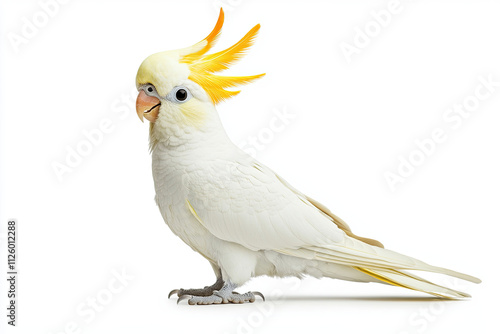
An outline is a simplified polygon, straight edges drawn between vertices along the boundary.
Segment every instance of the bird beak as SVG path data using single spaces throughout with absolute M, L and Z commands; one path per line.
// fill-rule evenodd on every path
M 143 118 L 145 118 L 150 122 L 154 123 L 158 116 L 159 111 L 161 103 L 159 99 L 153 96 L 149 96 L 142 90 L 140 90 L 136 103 L 136 110 L 139 118 L 143 123 Z

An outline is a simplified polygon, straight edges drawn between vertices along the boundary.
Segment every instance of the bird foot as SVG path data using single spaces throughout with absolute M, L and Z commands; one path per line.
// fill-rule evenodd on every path
M 177 294 L 178 298 L 186 295 L 193 296 L 208 296 L 212 295 L 212 294 L 215 289 L 214 289 L 210 286 L 206 287 L 202 288 L 204 289 L 175 289 L 171 291 L 170 292 L 168 296 L 169 299 L 173 294 Z
M 204 288 L 200 289 L 175 289 L 169 292 L 168 298 L 170 298 L 173 294 L 177 294 L 178 298 L 186 295 L 195 296 L 211 296 L 215 290 L 219 290 L 223 287 L 224 283 L 221 277 L 219 277 L 215 283 L 213 285 L 209 286 L 205 286 Z
M 183 300 L 187 299 L 189 305 L 201 305 L 222 304 L 226 304 L 230 303 L 237 304 L 241 304 L 247 302 L 253 303 L 256 299 L 256 296 L 260 296 L 265 302 L 265 299 L 262 293 L 256 291 L 240 294 L 236 292 L 231 292 L 219 291 L 215 290 L 212 295 L 208 296 L 196 296 L 184 295 L 178 298 L 177 304 Z
M 239 304 L 247 302 L 253 303 L 258 295 L 265 301 L 264 296 L 259 292 L 249 292 L 241 294 L 233 290 L 238 286 L 230 282 L 225 282 L 220 289 L 214 289 L 210 295 L 194 295 L 184 294 L 180 296 L 177 301 L 177 304 L 183 300 L 187 299 L 189 305 L 201 305 L 222 304 L 226 304 L 230 303 Z

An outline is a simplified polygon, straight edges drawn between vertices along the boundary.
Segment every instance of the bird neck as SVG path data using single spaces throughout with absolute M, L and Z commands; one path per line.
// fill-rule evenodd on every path
M 163 152 L 171 151 L 172 152 L 192 152 L 203 153 L 204 156 L 214 156 L 223 151 L 230 151 L 236 147 L 229 138 L 223 127 L 217 112 L 214 107 L 206 113 L 203 124 L 193 125 L 179 125 L 179 123 L 168 122 L 160 128 L 155 124 L 151 124 L 150 129 L 150 145 L 151 151 L 159 150 Z

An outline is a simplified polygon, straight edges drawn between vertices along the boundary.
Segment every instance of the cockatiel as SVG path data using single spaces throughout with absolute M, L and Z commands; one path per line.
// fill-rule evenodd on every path
M 228 89 L 256 80 L 264 75 L 242 76 L 221 76 L 214 73 L 224 70 L 240 59 L 251 45 L 260 27 L 256 25 L 236 44 L 220 52 L 207 54 L 218 38 L 223 24 L 224 14 L 221 8 L 215 28 L 205 39 L 188 48 L 157 53 L 145 59 L 138 70 L 136 83 L 139 93 L 136 104 L 138 116 L 150 120 L 150 148 L 152 152 L 152 166 L 157 204 L 165 221 L 173 232 L 194 250 L 210 261 L 217 279 L 216 283 L 201 289 L 175 289 L 168 295 L 177 294 L 180 300 L 187 299 L 189 304 L 210 304 L 254 302 L 257 295 L 265 299 L 260 292 L 237 293 L 233 291 L 253 277 L 264 275 L 279 277 L 308 275 L 319 278 L 326 277 L 361 282 L 379 282 L 421 291 L 444 298 L 457 298 L 470 297 L 466 293 L 443 287 L 411 274 L 406 270 L 420 270 L 445 274 L 478 283 L 479 279 L 465 274 L 427 264 L 414 258 L 385 249 L 380 242 L 355 235 L 346 223 L 322 205 L 294 188 L 278 175 L 233 144 L 226 134 L 214 105 L 239 93 Z

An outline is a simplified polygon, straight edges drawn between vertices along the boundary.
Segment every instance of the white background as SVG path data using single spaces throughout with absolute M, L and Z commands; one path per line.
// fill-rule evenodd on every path
M 342 42 L 352 44 L 358 30 L 375 21 L 369 12 L 387 9 L 388 1 L 228 1 L 71 1 L 60 5 L 56 13 L 17 48 L 8 39 L 21 34 L 24 25 L 43 10 L 38 1 L 2 1 L 0 6 L 0 50 L 1 220 L 3 228 L 8 218 L 16 218 L 20 223 L 18 325 L 8 333 L 273 333 L 278 332 L 399 333 L 469 333 L 480 327 L 498 328 L 498 236 L 500 187 L 499 130 L 500 87 L 455 129 L 442 119 L 447 109 L 473 95 L 482 75 L 500 82 L 499 3 L 494 1 L 401 1 L 400 11 L 348 62 L 340 47 Z M 140 62 L 151 53 L 188 46 L 205 37 L 216 23 L 219 4 L 224 4 L 227 19 L 216 52 L 233 44 L 258 22 L 263 27 L 248 56 L 226 73 L 246 75 L 267 72 L 264 78 L 244 88 L 240 95 L 217 107 L 230 137 L 241 146 L 253 136 L 261 137 L 257 157 L 302 191 L 325 204 L 349 223 L 356 233 L 381 240 L 387 247 L 435 264 L 472 274 L 484 280 L 478 285 L 432 275 L 438 282 L 472 293 L 472 300 L 441 303 L 422 294 L 394 287 L 327 280 L 257 278 L 239 290 L 259 290 L 269 298 L 266 303 L 193 307 L 166 297 L 173 288 L 201 287 L 214 282 L 210 265 L 171 233 L 155 207 L 148 144 L 148 125 L 140 122 L 134 112 L 134 78 Z M 383 174 L 397 171 L 399 155 L 407 158 L 417 147 L 414 141 L 429 138 L 434 128 L 443 128 L 448 138 L 392 192 Z M 54 162 L 64 164 L 69 151 L 87 140 L 83 132 L 95 129 L 107 118 L 113 126 L 82 160 L 59 180 L 53 168 Z M 275 116 L 273 111 L 289 110 L 295 117 L 271 138 L 263 137 Z M 87 301 L 96 297 L 107 304 L 92 315 Z M 113 280 L 114 272 L 124 271 L 132 278 L 123 286 Z M 1 324 L 5 326 L 6 285 L 2 277 Z M 2 273 L 5 267 L 5 233 L 1 245 Z M 109 292 L 109 283 L 121 292 Z

